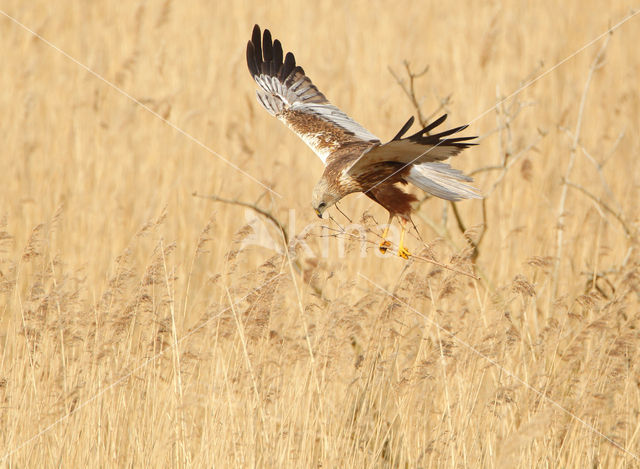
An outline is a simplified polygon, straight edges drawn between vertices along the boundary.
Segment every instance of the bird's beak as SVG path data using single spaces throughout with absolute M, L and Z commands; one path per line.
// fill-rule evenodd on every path
M 321 210 L 315 209 L 316 215 L 320 218 L 322 218 L 323 217 L 322 212 L 319 211 Z

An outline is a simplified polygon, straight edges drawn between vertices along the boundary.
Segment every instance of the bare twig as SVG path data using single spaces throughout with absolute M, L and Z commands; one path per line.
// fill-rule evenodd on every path
M 594 166 L 608 195 L 613 199 L 614 197 L 613 193 L 603 173 L 604 166 L 608 163 L 615 152 L 620 142 L 625 134 L 624 128 L 618 135 L 607 155 L 601 157 L 601 161 L 599 161 L 594 157 L 590 153 L 581 143 L 579 147 L 585 156 Z M 564 129 L 567 134 L 573 138 L 573 135 L 570 130 Z M 619 205 L 616 200 L 616 204 L 619 209 Z
M 213 195 L 201 195 L 194 191 L 193 196 L 204 198 L 218 202 L 249 208 L 264 216 L 274 223 L 282 233 L 286 245 L 289 246 L 287 231 L 282 223 L 271 213 L 251 203 L 223 198 Z M 435 260 L 415 255 L 410 256 L 412 257 L 436 265 L 445 269 L 477 279 L 477 277 L 471 273 L 459 269 L 439 262 Z M 341 228 L 329 236 L 336 237 L 346 236 L 354 239 L 355 236 Z M 295 270 L 301 273 L 302 269 L 298 259 L 294 259 L 293 263 Z M 323 295 L 321 291 L 311 284 L 310 285 L 318 295 Z M 367 240 L 357 236 L 357 239 L 371 244 L 375 244 L 373 241 Z M 370 229 L 365 227 L 366 232 L 371 233 L 379 237 L 381 236 Z
M 504 164 L 501 167 L 502 172 L 494 182 L 489 190 L 485 194 L 485 198 L 492 194 L 495 190 L 503 181 L 509 169 L 530 151 L 536 149 L 536 145 L 548 134 L 545 131 L 538 129 L 539 134 L 536 139 L 524 148 L 508 158 L 504 160 Z M 474 175 L 485 171 L 485 168 L 480 168 L 471 172 L 470 175 Z
M 599 51 L 591 64 L 584 87 L 579 107 L 575 130 L 573 134 L 574 137 L 570 151 L 570 155 L 564 178 L 565 182 L 562 189 L 560 200 L 558 207 L 557 224 L 556 253 L 556 259 L 553 277 L 553 297 L 557 296 L 560 267 L 560 263 L 563 255 L 563 241 L 565 208 L 571 173 L 574 165 L 579 142 L 584 113 L 588 92 L 594 73 L 604 65 L 604 56 L 611 36 L 611 32 L 605 39 Z
M 474 263 L 479 255 L 479 247 L 487 230 L 487 225 L 483 223 L 481 230 L 476 240 L 467 235 L 467 228 L 459 212 L 456 204 L 452 202 L 450 203 L 459 229 L 473 249 L 471 258 Z M 486 199 L 481 200 L 482 208 L 483 222 L 487 220 L 486 211 Z
M 272 213 L 261 208 L 254 204 L 242 201 L 223 198 L 213 195 L 203 195 L 193 192 L 193 196 L 207 199 L 227 204 L 245 207 L 250 209 L 270 220 L 280 231 L 282 235 L 285 248 L 291 258 L 291 247 L 288 233 L 283 223 L 280 222 Z M 318 297 L 324 301 L 327 301 L 322 290 L 311 282 L 306 283 L 311 287 Z M 297 256 L 293 260 L 293 266 L 299 275 L 304 276 L 304 270 Z
M 422 127 L 426 127 L 426 120 L 421 111 L 421 105 L 415 94 L 415 85 L 414 83 L 415 79 L 425 75 L 429 69 L 428 65 L 420 72 L 416 73 L 411 71 L 411 68 L 409 62 L 405 60 L 404 62 L 405 69 L 409 78 L 409 85 L 395 73 L 389 66 L 388 68 L 390 72 L 412 103 L 418 114 L 418 119 Z
M 495 128 L 480 137 L 479 141 L 495 133 L 499 133 L 499 152 L 500 164 L 478 168 L 470 172 L 471 176 L 485 172 L 501 171 L 489 190 L 485 192 L 485 200 L 503 181 L 508 171 L 518 161 L 535 148 L 538 143 L 547 135 L 546 131 L 538 129 L 539 135 L 528 145 L 516 151 L 513 147 L 512 124 L 524 108 L 532 106 L 533 102 L 526 102 L 516 99 L 507 104 L 498 88 L 496 99 L 497 124 Z M 390 72 L 412 104 L 422 126 L 426 126 L 431 118 L 444 109 L 451 101 L 451 95 L 441 99 L 439 107 L 429 116 L 425 118 L 421 108 L 421 102 L 416 95 L 415 80 L 427 73 L 428 67 L 419 73 L 413 72 L 408 62 L 404 61 L 405 69 L 408 79 L 402 78 L 389 67 Z M 472 260 L 475 262 L 480 252 L 480 245 L 488 228 L 486 213 L 486 203 L 483 199 L 481 230 L 475 241 L 465 234 L 467 226 L 456 204 L 451 202 L 450 206 L 456 221 L 456 226 L 473 248 Z M 422 217 L 437 233 L 446 238 L 455 246 L 452 242 L 450 233 L 446 228 L 449 205 L 443 205 L 442 227 L 436 226 L 432 221 Z M 427 200 L 432 197 L 427 195 L 418 202 L 417 209 Z M 532 74 L 536 73 L 535 69 Z
M 596 170 L 601 181 L 601 183 L 608 196 L 614 201 L 619 211 L 620 211 L 620 205 L 615 201 L 615 197 L 603 173 L 603 169 L 604 165 L 608 159 L 612 155 L 608 155 L 605 159 L 605 163 L 601 163 L 594 158 L 586 148 L 582 144 L 578 143 L 578 146 L 584 156 L 592 163 Z M 568 129 L 561 127 L 561 130 L 564 130 L 571 139 L 574 140 L 574 134 Z M 613 149 L 618 145 L 614 143 Z
M 630 238 L 632 237 L 634 232 L 629 226 L 627 222 L 624 218 L 621 212 L 615 210 L 605 203 L 601 198 L 596 196 L 590 192 L 582 186 L 567 180 L 563 179 L 563 184 L 569 187 L 571 187 L 581 192 L 598 204 L 600 208 L 614 216 L 619 222 L 623 228 L 627 237 Z
M 619 134 L 611 148 L 608 154 L 604 157 L 603 158 L 601 163 L 600 164 L 602 168 L 609 160 L 612 157 L 625 134 L 626 132 L 624 128 Z
M 438 116 L 442 114 L 443 112 L 448 113 L 448 105 L 452 103 L 452 93 L 444 97 L 437 97 L 439 104 L 439 106 L 432 111 L 424 120 L 422 123 L 425 127 L 429 122 L 433 120 Z
M 318 237 L 329 237 L 341 239 L 349 239 L 371 245 L 371 248 L 378 249 L 378 243 L 359 234 L 355 234 L 341 228 L 337 229 L 325 226 L 327 230 L 333 232 L 325 235 L 318 235 Z M 435 259 L 414 254 L 410 254 L 410 259 L 414 259 L 433 264 L 444 269 L 476 279 L 480 278 L 470 272 L 462 270 L 453 266 L 440 262 Z M 364 227 L 364 232 L 380 239 L 382 239 L 381 235 L 375 231 L 367 227 Z M 397 250 L 398 246 L 393 243 L 391 243 L 389 250 Z M 420 240 L 426 248 L 425 242 Z
M 284 240 L 285 245 L 289 246 L 289 237 L 286 229 L 282 223 L 271 213 L 259 207 L 255 204 L 241 201 L 223 198 L 213 195 L 203 195 L 193 192 L 191 196 L 203 198 L 223 203 L 245 207 L 251 209 L 270 220 L 281 232 Z
M 422 72 L 416 73 L 412 71 L 409 63 L 405 60 L 404 62 L 405 70 L 409 78 L 409 85 L 401 78 L 389 67 L 390 72 L 404 92 L 410 100 L 418 116 L 421 126 L 425 127 L 430 119 L 445 108 L 451 101 L 451 94 L 444 98 L 440 99 L 440 104 L 438 108 L 425 118 L 422 111 L 421 104 L 416 95 L 415 84 L 415 79 L 420 77 L 427 73 L 429 66 L 425 67 Z M 460 231 L 464 234 L 466 228 L 461 216 L 456 205 L 452 201 L 451 205 Z M 477 242 L 467 238 L 468 242 L 470 242 L 474 249 L 472 260 L 475 262 L 479 254 L 479 247 Z M 419 208 L 429 197 L 427 196 L 420 201 L 417 207 Z M 483 231 L 479 239 L 480 241 L 483 237 L 486 226 L 483 219 Z M 486 213 L 483 202 L 483 214 Z

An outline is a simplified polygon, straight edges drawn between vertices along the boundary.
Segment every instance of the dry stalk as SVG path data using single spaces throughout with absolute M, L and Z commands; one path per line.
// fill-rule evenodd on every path
M 574 183 L 563 178 L 561 183 L 567 187 L 571 187 L 579 191 L 595 202 L 599 208 L 613 215 L 618 221 L 622 227 L 628 239 L 631 238 L 634 233 L 620 211 L 615 210 L 600 198 L 591 193 L 591 192 L 581 185 Z
M 512 124 L 524 108 L 533 105 L 515 98 L 510 105 L 506 105 L 504 96 L 497 90 L 496 103 L 496 112 L 497 124 L 495 128 L 479 138 L 480 141 L 495 133 L 500 133 L 500 147 L 499 152 L 500 164 L 482 167 L 470 171 L 471 176 L 485 172 L 494 171 L 500 171 L 499 175 L 489 190 L 485 193 L 485 197 L 482 202 L 482 218 L 480 234 L 474 239 L 467 235 L 467 224 L 464 220 L 455 202 L 450 203 L 458 229 L 473 249 L 471 257 L 474 264 L 480 253 L 480 245 L 488 229 L 486 205 L 486 200 L 504 180 L 508 171 L 523 157 L 530 151 L 535 149 L 536 145 L 546 136 L 546 132 L 538 129 L 539 135 L 528 145 L 516 152 L 513 147 Z M 447 105 L 451 103 L 451 94 L 440 100 L 439 106 L 425 119 L 421 106 L 422 99 L 418 99 L 416 95 L 415 80 L 425 75 L 429 68 L 428 66 L 418 73 L 412 71 L 408 62 L 404 61 L 405 71 L 408 77 L 408 83 L 389 67 L 390 72 L 412 104 L 417 114 L 421 125 L 426 126 L 429 120 L 439 113 L 445 110 Z M 443 212 L 442 227 L 438 227 L 435 223 L 421 216 L 434 230 L 446 238 L 453 244 L 451 235 L 446 228 L 447 220 L 447 210 L 445 205 Z M 417 209 L 432 196 L 427 195 L 417 203 Z M 525 84 L 529 77 L 528 77 L 520 82 Z M 537 73 L 538 68 L 531 73 Z
M 171 326 L 173 357 L 172 363 L 174 370 L 176 394 L 178 398 L 178 406 L 180 414 L 180 431 L 178 437 L 183 458 L 189 468 L 191 464 L 191 456 L 187 446 L 187 437 L 186 422 L 184 410 L 184 397 L 180 356 L 180 351 L 175 316 L 175 297 L 167 266 L 167 261 L 165 253 L 164 243 L 161 240 L 160 247 L 160 252 L 162 256 L 162 260 L 164 279 L 163 278 L 169 297 L 169 304 L 171 319 Z M 175 277 L 171 274 L 171 278 Z
M 248 208 L 265 217 L 273 223 L 278 228 L 282 235 L 284 247 L 288 257 L 292 255 L 293 253 L 292 247 L 287 230 L 282 222 L 272 213 L 261 208 L 255 203 L 251 203 L 223 198 L 213 195 L 203 195 L 193 192 L 193 196 L 212 200 L 218 202 Z M 303 278 L 304 270 L 297 256 L 296 255 L 292 261 L 294 270 Z M 322 301 L 327 301 L 322 290 L 311 282 L 307 283 L 307 284 Z
M 406 84 L 405 80 L 395 73 L 389 65 L 388 69 L 391 74 L 410 100 L 411 100 L 414 107 L 417 108 L 419 122 L 422 124 L 425 120 L 421 110 L 421 104 L 417 100 L 415 94 L 414 83 L 415 79 L 424 75 L 428 72 L 429 66 L 427 65 L 421 72 L 415 73 L 411 71 L 410 66 L 407 60 L 404 60 L 405 71 L 406 71 L 409 77 L 409 85 Z
M 325 443 L 323 446 L 323 451 L 327 446 L 325 422 L 325 412 L 323 404 L 323 394 L 321 391 L 320 384 L 317 373 L 316 359 L 309 334 L 309 329 L 305 315 L 304 307 L 300 291 L 294 275 L 294 263 L 291 258 L 290 251 L 287 249 L 285 253 L 291 273 L 291 279 L 295 290 L 298 306 L 297 310 L 299 314 L 300 320 L 303 327 L 306 345 L 309 356 L 311 371 L 319 404 L 319 411 L 321 415 L 320 422 L 322 433 Z M 324 458 L 326 455 L 322 454 Z
M 226 293 L 238 332 L 242 346 L 243 354 L 252 383 L 256 404 L 258 408 L 263 429 L 266 431 L 261 432 L 264 436 L 265 440 L 268 446 L 270 439 L 266 424 L 267 420 L 265 414 L 263 403 L 258 388 L 256 377 L 248 351 L 246 337 L 244 327 L 238 316 L 231 294 L 227 288 L 225 288 Z
M 578 142 L 578 145 L 582 153 L 586 158 L 595 168 L 603 188 L 607 195 L 614 203 L 616 207 L 618 215 L 622 216 L 622 209 L 620 204 L 616 200 L 612 190 L 605 177 L 603 171 L 605 165 L 610 159 L 625 133 L 623 130 L 619 134 L 608 155 L 602 158 L 602 162 L 598 161 L 583 145 Z M 568 129 L 562 128 L 573 141 L 575 139 L 574 134 Z M 595 196 L 590 194 L 591 198 L 595 200 Z
M 564 177 L 565 184 L 563 184 L 560 200 L 557 213 L 556 259 L 553 276 L 553 298 L 557 297 L 560 266 L 563 253 L 563 241 L 565 208 L 570 178 L 573 168 L 579 143 L 587 96 L 594 73 L 604 65 L 604 57 L 612 32 L 606 36 L 606 37 L 601 47 L 593 61 L 589 69 L 580 102 L 575 130 L 573 134 L 574 138 L 570 150 L 569 160 Z
M 213 195 L 203 195 L 193 192 L 191 196 L 209 199 L 218 202 L 245 207 L 251 209 L 270 220 L 280 231 L 284 239 L 285 244 L 289 246 L 289 237 L 286 229 L 282 223 L 271 213 L 257 206 L 257 204 L 245 202 L 234 199 L 229 199 L 223 198 Z
M 317 235 L 320 237 L 326 236 L 345 239 L 349 238 L 355 241 L 363 242 L 369 244 L 374 249 L 378 249 L 378 244 L 377 242 L 342 229 L 335 229 L 325 226 L 328 231 L 332 231 L 333 232 L 325 235 Z M 452 272 L 464 275 L 477 280 L 480 278 L 470 272 L 462 270 L 447 264 L 442 263 L 434 259 L 415 254 L 410 254 L 410 259 L 416 259 L 443 268 Z M 374 236 L 380 239 L 383 239 L 381 235 L 373 230 L 365 227 L 365 232 Z M 399 247 L 387 239 L 391 243 L 390 250 L 397 250 Z M 425 242 L 419 239 L 427 249 L 428 247 Z

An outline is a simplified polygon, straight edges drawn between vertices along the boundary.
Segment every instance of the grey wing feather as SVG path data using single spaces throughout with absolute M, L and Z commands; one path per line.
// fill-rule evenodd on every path
M 430 162 L 412 166 L 406 179 L 410 182 L 424 191 L 442 199 L 453 201 L 472 198 L 483 198 L 477 188 L 465 182 L 471 182 L 472 178 L 463 174 L 462 172 L 449 166 L 448 164 L 439 162 Z

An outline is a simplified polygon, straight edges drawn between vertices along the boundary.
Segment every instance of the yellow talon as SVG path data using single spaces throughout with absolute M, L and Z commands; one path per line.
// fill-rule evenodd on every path
M 386 239 L 389 233 L 389 230 L 393 217 L 390 212 L 390 216 L 386 226 L 382 234 L 382 241 L 379 246 L 379 249 L 381 253 L 385 254 L 390 246 L 392 244 L 388 241 Z
M 402 258 L 406 260 L 408 260 L 408 259 L 410 255 L 409 251 L 404 247 L 400 247 L 402 248 L 399 248 L 398 255 Z
M 398 255 L 402 258 L 406 260 L 408 260 L 410 254 L 408 250 L 404 247 L 404 238 L 406 230 L 406 220 L 402 219 L 401 220 L 401 230 L 399 246 Z

